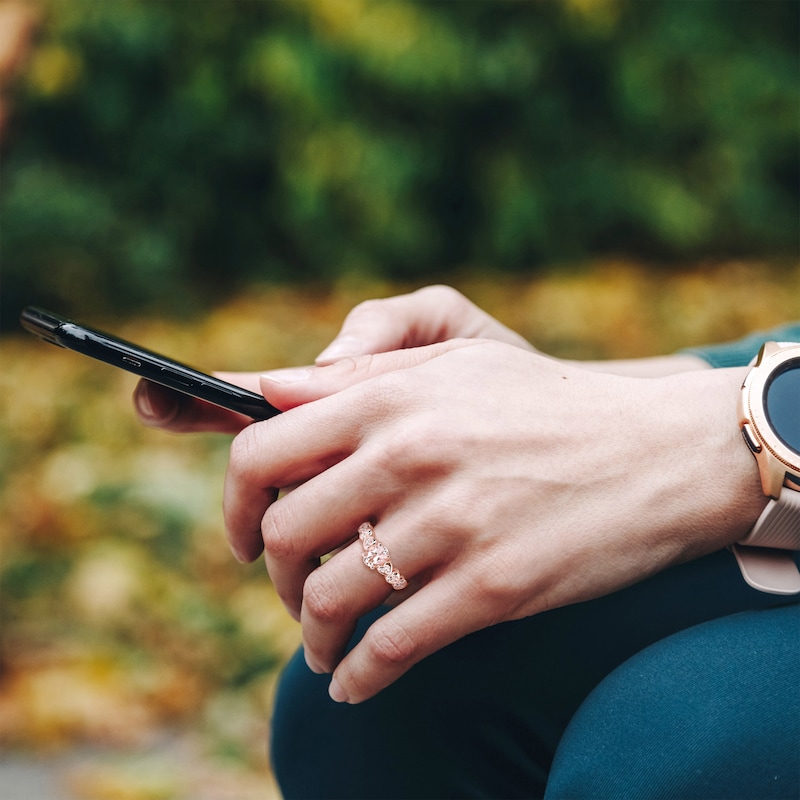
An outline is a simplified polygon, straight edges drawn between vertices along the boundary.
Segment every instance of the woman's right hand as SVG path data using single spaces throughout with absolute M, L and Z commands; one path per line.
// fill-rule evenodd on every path
M 362 302 L 349 312 L 338 334 L 316 359 L 317 366 L 324 366 L 345 358 L 429 345 L 453 339 L 489 339 L 520 347 L 531 351 L 535 350 L 525 339 L 499 322 L 452 287 L 435 284 L 408 294 Z
M 339 333 L 316 359 L 316 366 L 329 365 L 343 359 L 438 343 L 451 339 L 489 339 L 517 346 L 530 351 L 535 350 L 525 339 L 503 325 L 451 287 L 440 285 L 426 287 L 411 293 L 388 298 L 367 300 L 354 307 L 347 316 Z M 249 419 L 181 394 L 143 379 L 135 390 L 134 403 L 140 419 L 146 425 L 176 433 L 209 432 L 236 434 L 250 423 Z M 259 373 L 227 373 L 214 373 L 222 379 L 260 394 Z

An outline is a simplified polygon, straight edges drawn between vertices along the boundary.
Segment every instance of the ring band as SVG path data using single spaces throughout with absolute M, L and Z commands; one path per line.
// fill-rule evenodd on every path
M 358 533 L 363 549 L 362 559 L 365 565 L 371 570 L 377 570 L 394 589 L 398 591 L 403 589 L 408 585 L 406 580 L 392 565 L 388 548 L 374 537 L 374 527 L 368 522 L 363 522 L 358 529 Z

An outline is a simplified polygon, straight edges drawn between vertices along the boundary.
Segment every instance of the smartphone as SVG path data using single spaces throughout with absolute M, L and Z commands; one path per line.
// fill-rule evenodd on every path
M 40 308 L 28 306 L 21 313 L 20 320 L 23 327 L 44 341 L 79 352 L 125 370 L 171 389 L 247 416 L 255 420 L 264 420 L 281 413 L 261 396 L 121 339 L 100 331 L 81 325 Z

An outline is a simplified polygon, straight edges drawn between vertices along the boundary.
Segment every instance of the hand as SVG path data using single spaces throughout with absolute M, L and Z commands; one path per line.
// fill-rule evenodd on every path
M 329 366 L 274 373 L 262 380 L 262 392 L 275 406 L 293 409 L 277 418 L 245 428 L 234 441 L 225 489 L 225 516 L 232 548 L 242 560 L 256 559 L 263 545 L 270 575 L 287 608 L 301 621 L 307 662 L 316 671 L 333 671 L 331 697 L 356 703 L 375 694 L 425 656 L 473 630 L 611 592 L 677 562 L 716 550 L 744 536 L 764 505 L 755 464 L 740 439 L 732 410 L 743 370 L 703 370 L 661 379 L 634 379 L 593 372 L 546 359 L 509 344 L 476 340 L 453 340 L 441 344 L 339 361 Z M 388 546 L 394 563 L 410 583 L 399 593 L 363 565 L 355 530 L 364 519 L 374 522 L 376 537 Z M 342 657 L 357 619 L 390 597 L 397 605 L 375 622 L 352 652 Z M 275 489 L 297 487 L 278 500 Z M 335 553 L 320 566 L 321 555 Z
M 363 302 L 352 309 L 334 340 L 316 359 L 317 366 L 326 365 L 346 357 L 353 357 L 433 344 L 456 338 L 472 339 L 477 338 L 494 340 L 533 350 L 528 342 L 475 305 L 454 288 L 438 285 L 426 287 L 412 293 L 384 299 L 374 299 Z
M 316 365 L 330 364 L 343 358 L 432 344 L 455 338 L 480 338 L 501 341 L 529 350 L 534 350 L 528 342 L 476 306 L 455 289 L 445 286 L 430 286 L 409 294 L 363 302 L 351 310 L 337 336 L 316 359 Z M 143 424 L 175 432 L 209 432 L 236 433 L 251 423 L 248 419 L 142 379 L 135 390 L 134 403 Z M 259 393 L 259 373 L 218 373 L 217 377 Z

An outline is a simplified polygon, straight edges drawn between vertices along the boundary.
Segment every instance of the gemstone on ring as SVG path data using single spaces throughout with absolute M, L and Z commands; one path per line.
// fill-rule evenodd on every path
M 392 587 L 395 590 L 401 590 L 407 586 L 407 580 L 392 565 L 388 548 L 375 538 L 373 526 L 368 522 L 363 522 L 358 529 L 358 534 L 363 547 L 362 560 L 369 569 L 378 571 Z
M 377 542 L 365 551 L 362 557 L 366 566 L 373 570 L 383 565 L 389 561 L 389 551 L 383 544 Z
M 399 591 L 407 586 L 407 581 L 397 570 L 393 570 L 390 575 L 386 576 L 386 580 L 394 589 Z
M 364 522 L 359 526 L 358 531 L 359 538 L 363 539 L 367 536 L 371 536 L 374 532 L 372 525 L 368 522 Z

